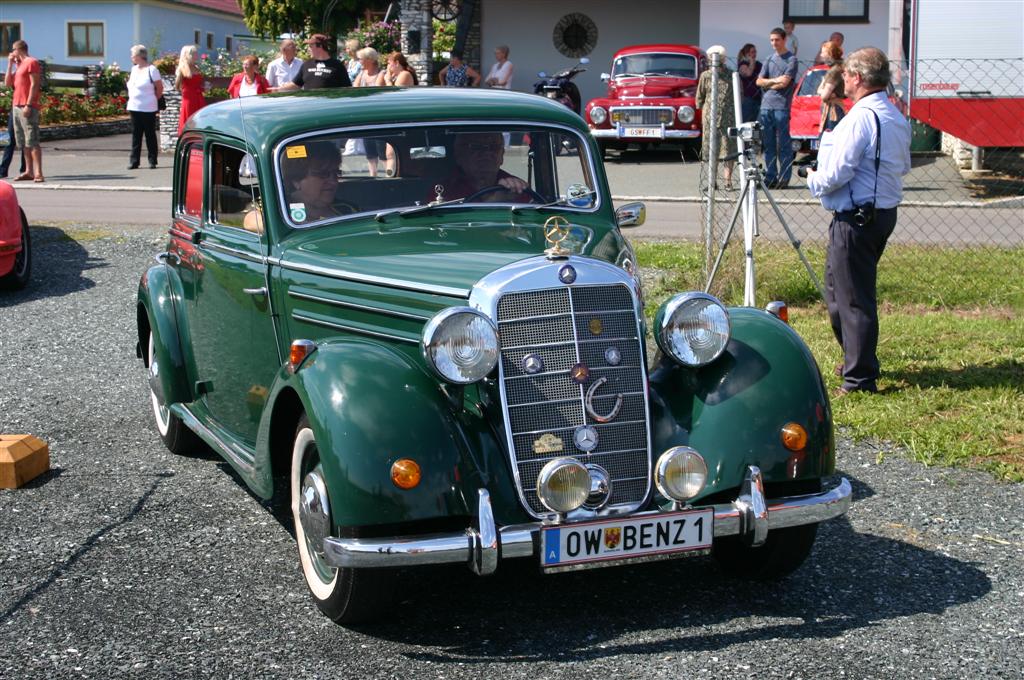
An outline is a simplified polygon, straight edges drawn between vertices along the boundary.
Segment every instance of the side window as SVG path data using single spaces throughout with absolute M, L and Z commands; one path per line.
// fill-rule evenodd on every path
M 248 214 L 256 212 L 259 199 L 259 188 L 254 175 L 254 164 L 251 157 L 242 150 L 231 147 L 216 144 L 211 146 L 210 207 L 210 220 L 219 225 L 238 228 L 248 228 L 246 221 Z M 251 225 L 256 218 L 255 213 L 248 219 Z
M 182 183 L 180 188 L 178 214 L 194 218 L 201 219 L 202 213 L 203 185 L 203 165 L 204 157 L 201 144 L 194 143 L 189 145 L 183 150 L 182 161 L 185 166 L 180 179 Z

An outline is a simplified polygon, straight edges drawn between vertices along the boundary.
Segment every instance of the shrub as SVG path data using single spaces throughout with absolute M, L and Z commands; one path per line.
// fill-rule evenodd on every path
M 120 71 L 118 64 L 114 62 L 105 67 L 101 62 L 91 81 L 90 85 L 95 88 L 96 95 L 119 95 L 126 93 L 126 85 L 129 74 Z
M 433 59 L 436 61 L 446 59 L 455 45 L 456 33 L 456 21 L 450 21 L 444 22 L 434 18 L 433 23 Z
M 391 22 L 378 22 L 354 29 L 346 36 L 347 40 L 353 38 L 359 41 L 361 46 L 374 48 L 382 57 L 392 52 L 400 50 L 401 24 L 397 21 Z

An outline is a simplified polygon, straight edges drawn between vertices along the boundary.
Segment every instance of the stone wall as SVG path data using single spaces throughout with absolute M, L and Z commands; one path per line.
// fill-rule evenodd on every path
M 40 127 L 40 135 L 41 141 L 52 141 L 56 140 L 86 138 L 131 133 L 132 126 L 130 118 L 61 125 L 55 125 Z
M 431 10 L 432 0 L 404 0 L 401 4 L 400 20 L 402 25 L 401 50 L 406 55 L 410 65 L 416 72 L 420 85 L 427 85 L 431 83 L 434 76 L 434 67 L 432 59 L 432 15 Z M 408 36 L 409 31 L 420 31 L 420 51 L 415 54 L 410 54 Z
M 172 149 L 176 144 L 178 136 L 178 125 L 181 102 L 181 94 L 173 86 L 173 77 L 165 77 L 163 78 L 164 86 L 164 95 L 167 106 L 165 110 L 160 112 L 158 117 L 159 121 L 158 134 L 159 145 L 162 150 Z

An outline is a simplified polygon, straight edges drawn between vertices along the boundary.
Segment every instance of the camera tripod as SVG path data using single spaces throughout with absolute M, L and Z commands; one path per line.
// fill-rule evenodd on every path
M 822 284 L 801 249 L 801 242 L 797 239 L 785 219 L 780 209 L 765 184 L 761 167 L 756 163 L 757 145 L 753 140 L 740 140 L 742 150 L 737 154 L 729 156 L 725 160 L 740 159 L 743 188 L 738 198 L 714 264 L 709 275 L 704 292 L 709 292 L 741 211 L 743 212 L 745 261 L 744 306 L 756 306 L 755 295 L 755 270 L 753 244 L 755 237 L 759 235 L 758 226 L 758 190 L 764 194 L 787 234 L 790 241 L 823 299 L 825 294 Z

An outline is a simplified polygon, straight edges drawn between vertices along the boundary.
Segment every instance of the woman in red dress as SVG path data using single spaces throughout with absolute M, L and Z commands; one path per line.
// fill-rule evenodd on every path
M 181 50 L 175 76 L 175 89 L 181 92 L 182 98 L 179 118 L 178 135 L 180 136 L 188 118 L 206 104 L 205 98 L 203 94 L 204 86 L 204 77 L 196 64 L 198 53 L 196 45 L 185 45 Z

